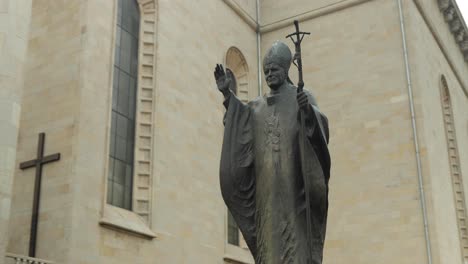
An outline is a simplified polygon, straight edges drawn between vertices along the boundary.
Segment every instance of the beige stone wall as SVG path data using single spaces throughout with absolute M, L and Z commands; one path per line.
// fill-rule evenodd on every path
M 256 6 L 257 4 L 257 0 L 225 0 L 228 1 L 233 1 L 247 13 L 249 17 L 255 21 L 256 21 L 257 15 L 257 10 Z
M 316 0 L 312 1 L 306 0 L 285 1 L 265 0 L 260 0 L 260 17 L 261 25 L 265 26 L 279 22 L 282 20 L 288 19 L 292 17 L 297 17 L 305 15 L 316 12 L 321 10 L 340 6 L 344 7 L 348 5 L 357 2 L 365 2 L 365 0 Z
M 0 235 L 0 263 L 3 263 L 8 239 L 8 227 L 10 215 L 10 208 L 12 196 L 12 190 L 14 178 L 14 171 L 17 166 L 15 161 L 21 106 L 21 93 L 23 85 L 24 75 L 24 65 L 27 47 L 27 41 L 29 28 L 31 8 L 31 0 L 0 0 L 0 129 L 1 133 L 0 140 Z
M 153 100 L 156 114 L 149 122 L 154 122 L 152 216 L 149 226 L 158 237 L 150 239 L 117 229 L 111 229 L 99 225 L 104 213 L 105 190 L 110 109 L 115 6 L 113 1 L 74 1 L 58 2 L 34 1 L 26 85 L 22 115 L 17 160 L 22 161 L 34 157 L 38 132 L 46 132 L 46 154 L 61 152 L 62 158 L 59 162 L 45 166 L 43 179 L 39 230 L 38 257 L 64 263 L 154 263 L 189 263 L 195 259 L 202 263 L 221 263 L 225 254 L 225 209 L 219 190 L 218 171 L 222 132 L 223 107 L 221 94 L 217 91 L 213 76 L 214 64 L 224 62 L 225 54 L 229 47 L 235 46 L 243 53 L 251 70 L 249 77 L 251 96 L 256 95 L 256 33 L 223 1 L 210 1 L 195 5 L 190 2 L 161 2 L 157 7 L 157 61 Z M 10 226 L 11 232 L 9 251 L 20 254 L 27 254 L 34 170 L 16 171 L 14 192 L 14 208 Z M 243 258 L 245 254 L 240 254 L 237 258 Z
M 156 1 L 155 17 L 145 16 L 143 30 L 145 41 L 140 81 L 151 88 L 139 95 L 149 97 L 145 119 L 151 132 L 151 138 L 139 159 L 150 159 L 151 175 L 148 191 L 150 210 L 149 222 L 137 225 L 139 212 L 105 214 L 110 207 L 105 204 L 115 21 L 115 1 L 34 1 L 22 103 L 19 139 L 15 162 L 9 162 L 11 171 L 20 162 L 35 157 L 38 132 L 47 132 L 45 154 L 61 152 L 62 160 L 44 167 L 37 257 L 63 263 L 221 263 L 233 259 L 253 264 L 246 249 L 226 245 L 226 209 L 220 195 L 218 173 L 223 128 L 222 121 L 224 111 L 221 94 L 217 91 L 212 72 L 216 63 L 224 63 L 227 51 L 232 45 L 241 51 L 249 67 L 249 97 L 257 95 L 256 32 L 224 1 Z M 325 255 L 325 263 L 426 263 L 426 254 L 401 37 L 397 1 L 381 0 L 363 1 L 359 0 L 281 1 L 261 0 L 262 25 L 300 15 L 328 10 L 326 14 L 301 22 L 301 28 L 312 33 L 303 43 L 303 56 L 306 87 L 316 95 L 320 107 L 330 119 L 332 165 L 329 218 Z M 429 209 L 429 224 L 435 263 L 461 263 L 444 133 L 440 110 L 439 75 L 445 73 L 451 91 L 463 174 L 468 175 L 468 129 L 467 125 L 468 101 L 461 88 L 468 79 L 457 79 L 454 70 L 461 76 L 468 76 L 466 65 L 435 4 L 414 0 L 420 4 L 446 51 L 447 57 L 442 54 L 417 8 L 411 1 L 405 1 L 410 59 L 415 92 L 416 110 L 423 162 L 423 175 Z M 23 171 L 16 169 L 8 251 L 19 254 L 27 254 L 34 174 L 34 169 Z M 263 34 L 261 46 L 263 54 L 277 38 L 288 43 L 284 36 L 294 30 L 293 25 Z M 7 97 L 7 109 L 0 111 L 0 120 L 10 120 L 11 109 L 19 109 L 19 94 L 17 89 Z M 250 15 L 255 17 L 255 0 L 232 0 Z M 24 53 L 20 35 L 16 40 L 5 38 L 0 26 L 0 52 L 4 51 L 1 43 L 9 43 Z M 109 216 L 111 224 L 122 221 L 146 233 L 142 235 L 119 227 L 109 228 Z M 0 199 L 8 198 L 8 186 L 12 178 L 1 177 Z M 0 70 L 10 70 L 9 64 L 1 64 L 6 53 L 0 53 Z M 155 65 L 148 59 L 153 48 L 156 56 Z M 290 75 L 295 83 L 297 71 L 292 66 Z M 1 84 L 12 81 L 0 73 Z M 0 22 L 3 17 L 1 10 L 6 6 L 0 0 Z M 0 234 L 6 228 L 0 218 Z M 1 218 L 6 207 L 1 203 L 0 208 Z M 11 132 L 18 128 L 13 119 Z M 0 155 L 5 150 L 0 140 Z M 138 2 L 152 5 L 152 0 Z M 453 67 L 448 67 L 447 56 Z
M 300 23 L 303 30 L 312 32 L 302 43 L 305 83 L 316 96 L 320 107 L 329 118 L 331 135 L 330 148 L 332 159 L 332 168 L 330 184 L 328 227 L 324 261 L 328 263 L 427 263 L 423 229 L 423 220 L 419 199 L 415 152 L 413 143 L 398 12 L 397 1 L 375 0 Z M 275 39 L 283 40 L 285 35 L 295 30 L 292 26 L 263 35 L 262 46 L 263 52 Z M 292 66 L 290 74 L 296 79 L 297 71 Z
M 65 263 L 105 263 L 100 261 L 100 243 L 102 232 L 99 221 L 102 216 L 103 204 L 106 200 L 105 197 L 106 169 L 108 161 L 108 147 L 107 137 L 110 132 L 110 125 L 112 78 L 111 71 L 113 67 L 113 53 L 115 29 L 115 1 L 81 1 L 81 25 L 81 47 L 79 85 L 79 99 L 76 112 L 77 122 L 73 144 L 75 160 L 73 166 L 74 175 L 73 186 L 73 206 L 71 214 L 72 219 L 70 231 L 70 251 Z M 125 243 L 124 239 L 120 243 Z
M 158 6 L 156 83 L 154 100 L 155 104 L 154 132 L 153 181 L 153 197 L 151 229 L 156 233 L 157 238 L 150 240 L 111 230 L 100 228 L 99 263 L 125 263 L 132 261 L 139 263 L 150 263 L 156 260 L 160 263 L 189 263 L 195 260 L 199 263 L 220 263 L 225 253 L 225 208 L 219 192 L 218 167 L 222 133 L 222 121 L 223 111 L 221 94 L 217 91 L 212 74 L 215 63 L 222 63 L 229 47 L 235 46 L 244 54 L 251 70 L 256 68 L 255 32 L 233 11 L 222 1 L 209 1 L 196 7 L 185 2 L 160 2 Z M 256 83 L 256 74 L 253 70 L 250 75 L 250 83 Z M 254 94 L 256 85 L 252 85 Z
M 184 4 L 177 4 L 161 1 L 159 8 L 159 40 L 158 44 L 156 117 L 154 170 L 156 174 L 153 209 L 155 217 L 153 225 L 158 236 L 153 253 L 161 263 L 188 263 L 196 259 L 198 263 L 218 263 L 223 259 L 225 240 L 225 208 L 220 195 L 218 175 L 219 157 L 221 148 L 223 107 L 221 94 L 217 91 L 212 74 L 214 65 L 223 61 L 228 47 L 235 46 L 242 52 L 247 61 L 250 71 L 251 95 L 256 95 L 256 33 L 221 1 L 205 1 L 197 8 L 190 9 Z
M 434 259 L 434 263 L 462 263 L 460 248 L 460 241 L 457 226 L 452 182 L 450 173 L 448 151 L 441 102 L 441 88 L 440 79 L 442 73 L 446 76 L 452 103 L 461 169 L 465 187 L 465 197 L 468 193 L 468 152 L 466 147 L 468 143 L 468 129 L 466 117 L 468 113 L 468 98 L 462 90 L 468 88 L 462 84 L 467 83 L 468 79 L 464 73 L 468 68 L 464 62 L 460 51 L 456 48 L 455 43 L 447 26 L 438 10 L 436 1 L 426 1 L 423 9 L 419 9 L 414 3 L 409 2 L 404 6 L 407 23 L 407 30 L 409 50 L 409 56 L 414 92 L 416 110 L 417 126 L 418 126 L 423 166 L 423 174 L 429 205 L 429 225 Z M 439 42 L 447 48 L 447 56 L 445 56 L 435 40 L 440 37 Z M 429 26 L 423 18 L 424 15 L 431 17 Z M 463 79 L 457 79 L 454 71 L 460 72 Z M 432 24 L 436 32 L 430 30 Z M 454 68 L 450 67 L 449 62 L 453 64 Z
M 74 166 L 77 159 L 76 153 L 77 143 L 75 134 L 79 126 L 78 110 L 80 99 L 81 74 L 82 34 L 87 30 L 82 23 L 82 1 L 77 0 L 69 1 L 33 1 L 31 27 L 25 75 L 25 82 L 22 100 L 21 119 L 16 163 L 35 158 L 37 145 L 38 133 L 46 132 L 45 155 L 61 152 L 61 161 L 44 166 L 39 221 L 37 256 L 44 259 L 56 260 L 63 263 L 70 263 L 67 258 L 71 247 L 72 208 L 82 203 L 74 198 L 74 194 L 84 191 L 75 183 L 76 176 L 82 177 L 76 173 Z M 10 252 L 27 255 L 35 169 L 22 170 L 16 169 L 12 210 L 10 221 L 10 235 L 8 248 Z

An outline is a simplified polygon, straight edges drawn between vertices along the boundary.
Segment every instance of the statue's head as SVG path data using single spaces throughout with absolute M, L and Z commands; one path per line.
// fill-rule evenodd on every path
M 263 68 L 265 76 L 266 81 L 269 87 L 274 90 L 278 89 L 282 85 L 287 81 L 288 77 L 288 72 L 291 65 L 292 59 L 292 55 L 290 50 L 288 46 L 280 41 L 276 41 L 268 51 L 265 56 L 263 62 Z

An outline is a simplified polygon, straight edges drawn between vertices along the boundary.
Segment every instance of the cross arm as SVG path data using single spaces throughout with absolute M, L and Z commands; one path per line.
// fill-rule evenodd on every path
M 44 164 L 60 160 L 60 153 L 56 153 L 45 157 L 40 160 L 36 159 L 20 163 L 20 169 L 25 169 L 33 167 L 38 163 Z
M 34 167 L 36 165 L 37 161 L 36 159 L 34 160 L 32 160 L 20 163 L 20 169 L 23 169 L 21 170 L 26 169 L 32 167 Z
M 43 164 L 51 162 L 60 160 L 60 153 L 55 153 L 57 154 L 54 154 L 44 157 L 41 163 L 43 163 Z

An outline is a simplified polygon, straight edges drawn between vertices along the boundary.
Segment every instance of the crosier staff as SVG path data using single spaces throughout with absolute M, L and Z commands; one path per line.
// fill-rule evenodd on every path
M 304 84 L 303 79 L 302 67 L 301 50 L 301 43 L 305 35 L 310 35 L 310 33 L 308 32 L 301 32 L 299 29 L 299 24 L 298 20 L 294 20 L 294 24 L 296 29 L 296 32 L 288 35 L 285 37 L 291 39 L 295 46 L 295 53 L 293 62 L 294 64 L 298 69 L 299 78 L 298 83 L 298 88 L 297 92 L 299 93 L 303 91 Z M 296 36 L 296 39 L 292 38 Z
M 306 206 L 306 217 L 307 237 L 308 245 L 312 253 L 312 237 L 311 214 L 310 201 L 309 192 L 307 188 L 310 186 L 310 179 L 306 175 L 305 171 L 309 169 L 305 167 L 309 165 L 305 158 L 305 145 L 306 141 L 305 130 L 305 110 L 301 106 L 299 111 L 300 119 L 299 146 L 301 163 L 304 186 L 304 190 Z M 301 32 L 299 29 L 299 23 L 296 19 L 294 22 L 296 32 L 288 35 L 285 37 L 291 39 L 295 46 L 295 53 L 293 61 L 294 65 L 298 68 L 298 76 L 297 93 L 299 94 L 303 92 L 304 83 L 303 78 L 302 66 L 301 51 L 301 43 L 305 35 L 310 35 L 310 32 Z M 313 113 L 312 115 L 314 118 L 315 116 Z

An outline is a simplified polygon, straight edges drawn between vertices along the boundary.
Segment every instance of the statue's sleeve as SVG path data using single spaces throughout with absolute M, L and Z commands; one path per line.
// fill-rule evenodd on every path
M 328 118 L 320 110 L 313 95 L 309 91 L 305 91 L 308 96 L 310 104 L 310 110 L 306 117 L 306 135 L 314 149 L 320 162 L 323 172 L 327 186 L 329 180 L 331 163 L 330 156 L 328 148 L 329 136 L 329 131 Z
M 318 235 L 319 240 L 322 246 L 325 238 L 328 207 L 328 185 L 330 174 L 330 157 L 328 149 L 329 132 L 328 129 L 328 121 L 325 115 L 320 110 L 313 99 L 308 93 L 310 105 L 305 113 L 305 139 L 299 143 L 304 145 L 300 148 L 304 151 L 305 164 L 301 164 L 303 177 L 309 179 L 308 186 L 304 185 L 305 191 L 309 193 L 309 202 L 312 225 L 312 234 Z
M 229 210 L 233 216 L 240 229 L 254 258 L 256 253 L 255 221 L 254 223 L 255 205 L 255 177 L 254 173 L 253 134 L 251 120 L 251 108 L 242 102 L 232 93 L 224 103 L 227 109 L 224 119 L 225 126 L 221 157 L 220 172 L 220 181 L 222 196 Z

